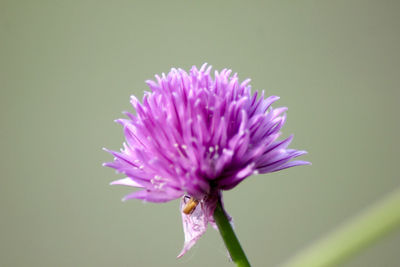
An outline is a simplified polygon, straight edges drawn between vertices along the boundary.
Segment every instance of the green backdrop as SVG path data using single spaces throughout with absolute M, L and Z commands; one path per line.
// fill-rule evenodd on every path
M 160 205 L 131 201 L 123 203 L 119 200 L 130 190 L 123 187 L 112 187 L 107 184 L 118 177 L 113 170 L 101 167 L 101 163 L 113 159 L 100 148 L 120 149 L 123 139 L 122 128 L 112 121 L 122 116 L 121 111 L 130 110 L 129 95 L 134 94 L 140 97 L 146 88 L 144 81 L 173 67 L 186 68 L 208 62 L 217 69 L 232 68 L 243 79 L 250 77 L 254 89 L 266 89 L 267 95 L 278 95 L 282 98 L 276 105 L 289 106 L 287 123 L 283 130 L 283 136 L 295 133 L 292 148 L 309 150 L 309 154 L 303 158 L 312 162 L 312 166 L 294 168 L 277 173 L 252 177 L 233 190 L 225 193 L 226 208 L 234 218 L 237 233 L 253 266 L 275 266 L 400 185 L 398 171 L 400 123 L 397 107 L 400 103 L 400 34 L 400 5 L 398 1 L 217 1 L 8 1 L 0 0 L 0 160 L 1 174 L 0 197 L 0 266 L 230 266 L 223 243 L 216 231 L 210 228 L 193 249 L 182 260 L 175 259 L 183 244 L 183 234 L 177 201 Z M 346 266 L 400 266 L 400 233 L 396 232 L 347 262 Z

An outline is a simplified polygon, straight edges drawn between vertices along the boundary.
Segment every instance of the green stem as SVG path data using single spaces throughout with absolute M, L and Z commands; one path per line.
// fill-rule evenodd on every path
M 240 243 L 235 234 L 227 216 L 222 206 L 220 198 L 214 212 L 214 218 L 217 226 L 232 259 L 238 267 L 250 267 L 250 264 L 240 244 Z
M 400 187 L 394 192 L 387 196 L 381 201 L 375 204 L 335 231 L 323 239 L 313 245 L 306 250 L 302 251 L 291 260 L 282 266 L 289 267 L 315 267 L 338 266 L 343 262 L 364 248 L 395 230 L 400 228 Z

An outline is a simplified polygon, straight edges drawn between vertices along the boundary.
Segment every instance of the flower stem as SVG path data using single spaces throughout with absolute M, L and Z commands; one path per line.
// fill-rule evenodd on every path
M 317 242 L 307 249 L 301 252 L 288 262 L 282 265 L 286 267 L 313 267 L 338 266 L 346 260 L 361 250 L 392 232 L 396 230 L 400 229 L 400 187 L 398 189 L 354 218 L 323 239 Z
M 238 239 L 235 234 L 227 216 L 222 206 L 220 198 L 214 212 L 214 218 L 217 226 L 231 257 L 238 267 L 250 267 L 250 264 L 242 248 Z

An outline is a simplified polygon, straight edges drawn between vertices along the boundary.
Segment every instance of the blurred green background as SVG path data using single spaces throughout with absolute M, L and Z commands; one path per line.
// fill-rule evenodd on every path
M 227 253 L 217 232 L 210 228 L 193 249 L 181 260 L 174 259 L 184 243 L 178 201 L 160 205 L 131 201 L 123 203 L 119 200 L 131 190 L 123 187 L 112 187 L 107 184 L 118 177 L 113 170 L 101 167 L 101 163 L 113 159 L 100 148 L 119 149 L 124 139 L 121 127 L 112 121 L 122 116 L 121 111 L 130 110 L 129 97 L 134 94 L 140 97 L 146 88 L 144 81 L 173 67 L 189 68 L 207 62 L 217 69 L 228 67 L 239 73 L 241 79 L 252 78 L 253 89 L 266 89 L 267 95 L 278 95 L 282 98 L 276 105 L 289 106 L 287 123 L 283 130 L 284 137 L 294 132 L 295 138 L 291 147 L 308 150 L 310 154 L 302 158 L 312 162 L 313 166 L 299 167 L 272 174 L 252 177 L 224 195 L 227 210 L 234 217 L 237 233 L 253 266 L 276 266 L 400 185 L 398 170 L 400 126 L 397 107 L 400 103 L 400 2 L 394 1 L 103 1 L 0 1 L 0 140 L 1 144 L 0 229 L 0 266 L 233 266 L 226 258 Z M 400 233 L 396 232 L 353 258 L 345 266 L 400 266 Z

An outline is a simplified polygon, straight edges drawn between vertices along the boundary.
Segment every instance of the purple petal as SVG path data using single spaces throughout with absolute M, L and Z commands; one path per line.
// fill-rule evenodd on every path
M 124 201 L 131 199 L 139 199 L 144 200 L 149 202 L 160 203 L 171 201 L 171 200 L 176 199 L 182 196 L 182 192 L 180 192 L 176 191 L 176 192 L 172 191 L 172 190 L 168 192 L 159 190 L 155 191 L 145 190 L 140 190 L 142 191 L 137 191 L 129 194 L 124 197 L 123 200 Z
M 144 186 L 136 182 L 132 179 L 128 177 L 122 179 L 116 180 L 110 183 L 110 185 L 122 185 L 134 187 L 143 188 Z
M 296 166 L 307 165 L 311 165 L 311 163 L 307 161 L 295 160 L 296 161 L 292 161 L 285 164 L 281 166 L 280 167 L 273 170 L 272 171 L 274 172 L 282 170 L 288 168 Z

